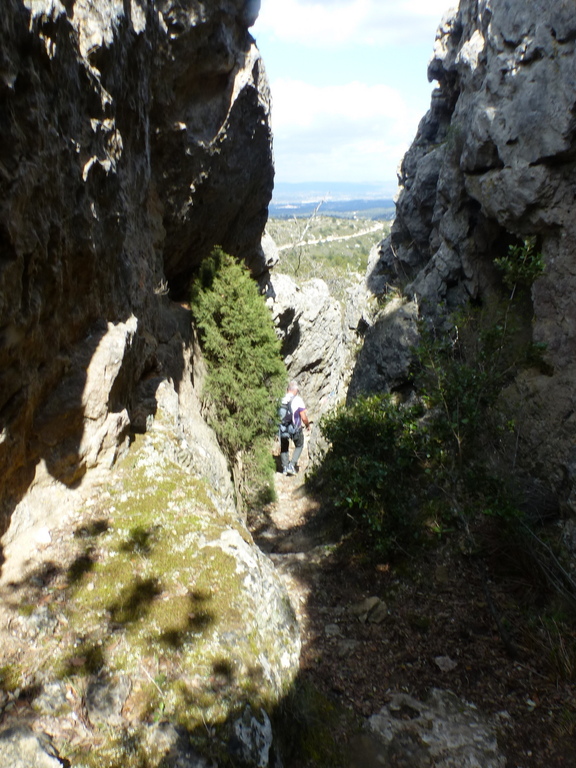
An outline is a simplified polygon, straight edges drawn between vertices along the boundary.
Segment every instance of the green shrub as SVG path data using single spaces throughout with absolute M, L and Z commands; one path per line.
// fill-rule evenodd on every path
M 527 312 L 527 289 L 542 271 L 542 256 L 536 252 L 534 239 L 527 239 L 523 246 L 511 246 L 507 257 L 496 261 L 511 292 L 506 300 L 493 300 L 481 310 L 468 307 L 446 319 L 450 330 L 437 333 L 434 328 L 421 323 L 419 345 L 415 348 L 412 377 L 414 405 L 407 406 L 392 396 L 383 394 L 362 398 L 326 418 L 320 427 L 329 447 L 316 474 L 336 508 L 344 509 L 372 535 L 377 548 L 390 552 L 420 537 L 425 526 L 432 531 L 443 531 L 452 525 L 454 517 L 479 511 L 508 520 L 517 515 L 517 507 L 504 456 L 494 461 L 495 435 L 504 446 L 503 434 L 516 428 L 497 409 L 499 395 L 521 366 L 529 364 L 534 354 Z
M 533 283 L 544 271 L 544 262 L 542 254 L 537 248 L 537 242 L 536 237 L 532 236 L 524 239 L 523 243 L 509 246 L 507 255 L 494 261 L 497 267 L 502 271 L 504 284 L 512 293 L 512 297 L 518 288 L 525 289 L 530 288 Z
M 477 445 L 486 427 L 487 412 L 494 406 L 503 387 L 511 378 L 520 360 L 525 358 L 528 348 L 517 336 L 516 324 L 509 319 L 507 325 L 503 321 L 504 307 L 494 307 L 481 311 L 469 308 L 453 315 L 450 320 L 451 331 L 439 334 L 422 323 L 420 329 L 420 342 L 414 351 L 413 382 L 419 396 L 434 415 L 433 422 L 437 436 L 445 445 L 446 449 L 460 465 Z
M 321 422 L 321 433 L 330 445 L 321 467 L 317 470 L 316 479 L 322 482 L 324 491 L 336 507 L 347 512 L 363 526 L 373 538 L 377 549 L 387 552 L 405 545 L 417 532 L 417 489 L 428 482 L 430 468 L 437 458 L 439 446 L 422 417 L 424 411 L 422 407 L 404 407 L 396 403 L 392 395 L 383 394 L 358 398 L 350 407 L 342 407 Z
M 203 397 L 207 405 L 209 422 L 216 432 L 219 442 L 233 466 L 238 462 L 239 454 L 244 454 L 244 464 L 251 465 L 251 459 L 247 454 L 261 455 L 262 441 L 267 442 L 276 429 L 278 399 L 282 393 L 287 377 L 271 315 L 247 269 L 219 248 L 215 248 L 209 259 L 205 260 L 193 288 L 191 305 L 208 370 Z M 266 465 L 259 459 L 259 467 Z

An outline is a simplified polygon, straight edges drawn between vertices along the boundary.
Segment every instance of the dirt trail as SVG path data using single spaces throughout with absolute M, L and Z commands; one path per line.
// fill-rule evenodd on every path
M 307 453 L 305 449 L 299 475 L 292 477 L 276 474 L 277 501 L 249 520 L 255 540 L 274 562 L 285 583 L 302 628 L 301 674 L 326 696 L 362 719 L 379 711 L 389 700 L 391 691 L 407 691 L 422 700 L 432 688 L 449 689 L 501 722 L 500 740 L 508 768 L 565 768 L 576 765 L 576 697 L 571 683 L 550 678 L 542 664 L 542 649 L 523 647 L 520 656 L 512 659 L 506 652 L 485 599 L 485 589 L 475 560 L 463 554 L 453 539 L 423 549 L 403 563 L 379 562 L 351 543 L 340 523 L 306 492 Z M 521 606 L 510 599 L 516 583 L 506 578 L 490 583 L 492 598 L 518 636 L 529 631 Z M 349 768 L 374 768 L 383 762 L 376 742 L 361 737 L 354 745 L 355 755 L 348 762 Z M 382 600 L 384 617 L 376 622 L 359 618 L 358 608 L 369 596 Z M 344 743 L 355 736 L 348 731 L 334 735 Z M 447 658 L 452 662 L 447 670 L 437 660 Z
M 305 479 L 308 462 L 306 449 L 301 458 L 298 475 L 294 476 L 284 475 L 278 472 L 275 480 L 277 500 L 250 521 L 253 534 L 259 546 L 273 561 L 286 586 L 304 636 L 310 631 L 310 619 L 308 609 L 317 576 L 316 571 L 324 560 L 330 557 L 330 547 L 323 544 L 321 532 L 310 529 L 307 525 L 314 522 L 319 513 L 318 504 L 308 496 L 305 486 Z
M 307 492 L 305 484 L 308 456 L 305 449 L 297 476 L 276 475 L 276 502 L 256 514 L 249 523 L 256 541 L 272 560 L 287 589 L 301 628 L 302 643 L 301 674 L 331 701 L 337 702 L 341 713 L 329 727 L 333 753 L 339 766 L 344 765 L 348 768 L 381 768 L 385 759 L 380 742 L 369 734 L 364 732 L 358 715 L 371 714 L 382 700 L 370 686 L 370 702 L 358 700 L 358 688 L 354 683 L 354 672 L 366 677 L 365 667 L 355 656 L 356 651 L 363 651 L 361 642 L 353 637 L 352 625 L 358 625 L 357 616 L 349 609 L 370 592 L 370 584 L 361 583 L 354 577 L 342 577 L 338 546 L 342 533 L 341 527 Z M 293 768 L 302 768 L 298 761 Z

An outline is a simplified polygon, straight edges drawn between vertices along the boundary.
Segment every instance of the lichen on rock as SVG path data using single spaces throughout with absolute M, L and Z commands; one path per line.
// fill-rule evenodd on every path
M 210 750 L 225 749 L 233 718 L 249 703 L 255 710 L 270 711 L 291 686 L 298 668 L 300 647 L 299 630 L 291 605 L 271 562 L 257 548 L 232 507 L 219 503 L 218 494 L 163 449 L 178 438 L 161 412 L 147 434 L 138 438 L 130 453 L 109 475 L 105 488 L 97 488 L 77 515 L 71 539 L 62 548 L 62 530 L 44 556 L 59 561 L 50 578 L 55 598 L 49 602 L 47 617 L 40 622 L 39 610 L 32 604 L 30 615 L 23 615 L 17 592 L 12 598 L 18 624 L 42 646 L 29 654 L 18 654 L 14 647 L 16 685 L 33 684 L 46 692 L 61 680 L 68 690 L 85 690 L 87 727 L 106 726 L 97 738 L 87 735 L 67 751 L 86 764 L 100 764 L 119 747 L 127 732 L 134 743 L 145 743 L 148 724 L 159 718 L 183 727 L 187 733 L 204 732 L 206 722 L 212 730 Z M 76 715 L 74 706 L 53 708 L 47 703 L 38 708 L 37 726 L 44 724 L 58 749 L 62 749 L 61 735 Z M 30 583 L 25 574 L 20 587 Z

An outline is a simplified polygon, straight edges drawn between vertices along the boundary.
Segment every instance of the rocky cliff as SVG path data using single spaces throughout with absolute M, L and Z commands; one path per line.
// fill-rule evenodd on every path
M 0 17 L 0 519 L 2 538 L 0 631 L 3 653 L 2 672 L 0 762 L 7 765 L 68 765 L 62 754 L 83 755 L 84 764 L 127 764 L 128 756 L 164 765 L 204 765 L 189 741 L 198 722 L 208 739 L 208 752 L 216 748 L 216 728 L 229 724 L 220 746 L 238 753 L 245 764 L 267 765 L 272 731 L 266 714 L 290 684 L 298 666 L 299 634 L 284 589 L 236 513 L 228 466 L 201 414 L 198 396 L 203 370 L 185 301 L 193 272 L 216 243 L 243 260 L 266 282 L 267 266 L 261 243 L 273 181 L 268 87 L 259 53 L 248 31 L 259 10 L 258 0 L 102 0 L 5 0 Z M 163 727 L 147 728 L 162 716 Z
M 401 189 L 392 234 L 373 253 L 367 279 L 369 287 L 380 296 L 398 286 L 405 298 L 371 328 L 351 385 L 353 391 L 399 388 L 406 379 L 410 345 L 415 342 L 418 316 L 432 317 L 470 301 L 481 306 L 499 289 L 494 260 L 505 255 L 509 246 L 534 236 L 544 257 L 545 271 L 532 285 L 529 333 L 544 352 L 544 365 L 521 371 L 507 393 L 509 411 L 519 419 L 519 461 L 527 473 L 545 480 L 568 506 L 574 511 L 576 400 L 576 324 L 574 260 L 576 249 L 575 205 L 576 115 L 576 21 L 573 4 L 565 0 L 514 2 L 507 0 L 461 0 L 459 8 L 447 15 L 439 29 L 428 75 L 438 82 L 429 111 L 420 124 L 415 141 L 403 161 L 400 174 Z M 390 365 L 391 347 L 399 350 Z
M 184 367 L 182 348 L 190 339 L 181 336 L 180 309 L 166 297 L 186 297 L 191 273 L 216 242 L 247 262 L 256 276 L 267 270 L 260 243 L 273 183 L 268 88 L 260 57 L 248 30 L 259 8 L 256 2 L 66 2 L 55 0 L 8 0 L 0 21 L 0 250 L 1 416 L 0 459 L 2 517 L 4 530 L 17 503 L 40 475 L 73 484 L 91 468 L 112 462 L 131 430 L 141 428 L 154 409 L 153 382 L 170 376 L 178 390 Z

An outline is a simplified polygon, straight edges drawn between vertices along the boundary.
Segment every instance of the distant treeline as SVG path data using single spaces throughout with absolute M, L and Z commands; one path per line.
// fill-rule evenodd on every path
M 321 202 L 318 212 L 324 216 L 332 216 L 342 218 L 350 218 L 354 217 L 383 220 L 390 220 L 394 218 L 395 212 L 395 206 L 392 199 L 358 199 L 356 200 L 330 200 Z M 281 203 L 271 203 L 269 207 L 269 215 L 273 218 L 309 217 L 314 213 L 319 204 L 319 200 L 315 202 Z

